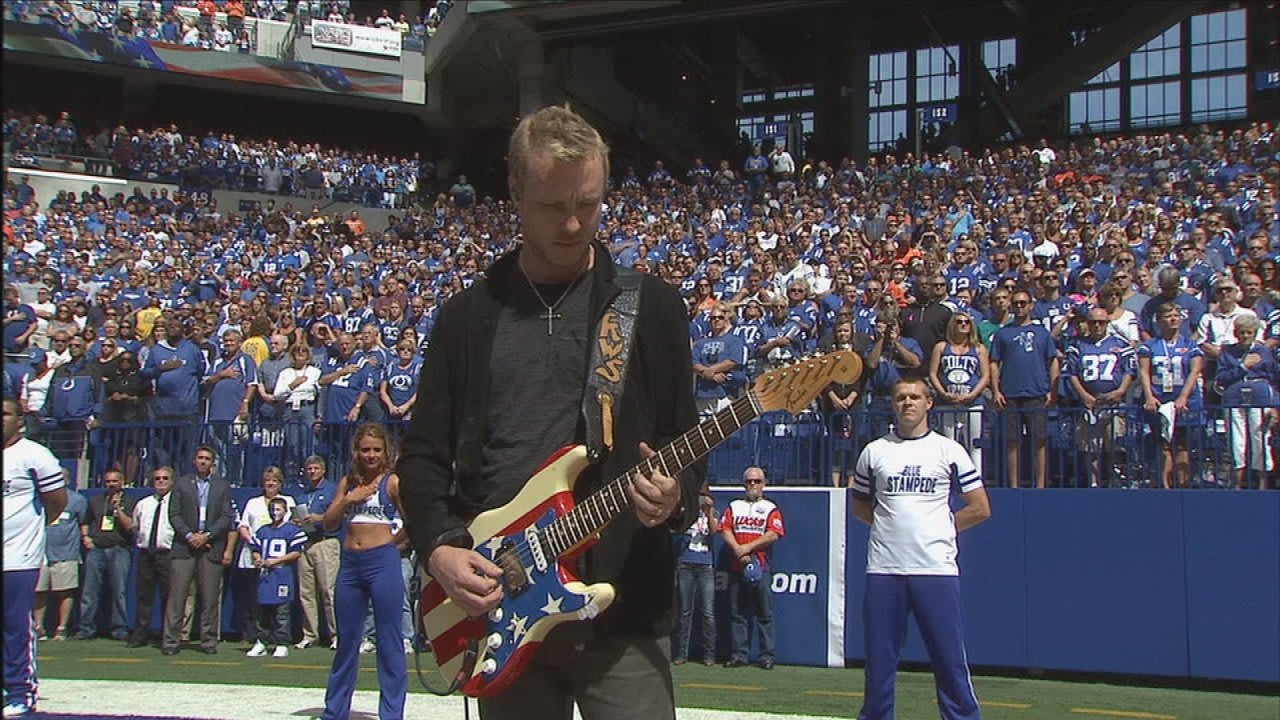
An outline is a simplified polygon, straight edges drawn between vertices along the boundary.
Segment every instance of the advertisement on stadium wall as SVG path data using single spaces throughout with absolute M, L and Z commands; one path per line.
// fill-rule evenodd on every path
M 844 514 L 843 491 L 822 488 L 766 489 L 765 496 L 777 504 L 783 517 L 785 537 L 774 544 L 772 555 L 771 597 L 776 643 L 775 654 L 778 664 L 844 667 Z M 716 557 L 716 613 L 718 657 L 727 659 L 732 648 L 727 589 L 733 562 L 723 542 L 717 539 L 714 550 Z M 742 488 L 712 488 L 717 511 L 720 515 L 731 500 L 742 497 Z M 753 662 L 759 658 L 758 637 L 753 637 L 750 656 Z M 696 645 L 699 634 L 695 624 L 692 643 Z M 691 647 L 690 657 L 700 657 Z
M 402 37 L 399 31 L 380 28 L 317 20 L 311 22 L 311 34 L 313 46 L 329 49 L 376 54 L 400 58 Z
M 150 40 L 66 29 L 51 21 L 29 22 L 6 20 L 4 24 L 4 50 L 31 53 L 166 72 L 179 73 L 237 82 L 244 82 L 397 101 L 404 101 L 404 81 L 403 77 L 310 63 L 301 63 L 248 54 L 210 50 Z

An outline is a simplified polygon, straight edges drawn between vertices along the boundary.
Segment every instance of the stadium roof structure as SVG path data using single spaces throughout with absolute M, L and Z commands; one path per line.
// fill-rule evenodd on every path
M 1039 114 L 1166 28 L 1195 13 L 1228 4 L 1206 0 L 1144 0 L 1125 4 L 1094 0 L 1065 3 L 1036 0 L 900 0 L 889 4 L 840 0 L 762 0 L 758 2 L 651 0 L 596 2 L 472 0 L 449 14 L 427 51 L 428 114 L 439 127 L 508 128 L 521 112 L 547 103 L 568 100 L 611 133 L 650 147 L 651 156 L 682 164 L 701 152 L 733 143 L 742 90 L 805 83 L 817 85 L 817 104 L 827 104 L 830 116 L 848 118 L 858 110 L 846 107 L 865 97 L 866 56 L 882 51 L 957 44 L 1001 37 L 1020 38 L 1019 83 L 1009 91 L 996 86 L 987 72 L 972 72 L 970 97 L 977 112 L 967 113 L 966 139 L 975 142 L 1033 134 Z M 966 66 L 982 63 L 981 57 L 966 56 Z

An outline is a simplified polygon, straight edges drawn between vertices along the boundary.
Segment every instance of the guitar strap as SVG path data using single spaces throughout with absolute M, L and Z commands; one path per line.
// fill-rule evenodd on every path
M 626 268 L 618 268 L 614 281 L 621 289 L 607 307 L 598 325 L 597 338 L 591 353 L 590 371 L 587 376 L 582 409 L 586 430 L 586 445 L 591 462 L 598 463 L 613 446 L 614 409 L 622 394 L 625 375 L 634 338 L 635 325 L 639 310 L 642 273 Z

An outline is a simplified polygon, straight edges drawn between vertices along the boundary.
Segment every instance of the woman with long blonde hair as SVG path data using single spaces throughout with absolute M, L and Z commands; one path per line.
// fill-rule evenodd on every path
M 945 339 L 937 343 L 932 350 L 929 367 L 929 378 L 938 396 L 936 414 L 941 420 L 940 432 L 967 448 L 975 467 L 982 468 L 981 440 L 983 429 L 983 407 L 982 396 L 990 380 L 987 350 L 980 341 L 976 325 L 971 314 L 957 310 L 948 321 Z
M 332 532 L 342 526 L 345 535 L 334 597 L 338 644 L 327 686 L 323 720 L 345 720 L 349 715 L 359 669 L 359 654 L 365 610 L 372 601 L 376 637 L 378 678 L 380 691 L 379 720 L 402 720 L 408 683 L 401 625 L 405 585 L 401 570 L 400 549 L 409 545 L 404 528 L 393 532 L 392 527 L 402 515 L 398 477 L 393 470 L 393 451 L 384 426 L 365 422 L 354 433 L 352 467 L 341 479 L 333 500 L 323 517 L 324 530 Z

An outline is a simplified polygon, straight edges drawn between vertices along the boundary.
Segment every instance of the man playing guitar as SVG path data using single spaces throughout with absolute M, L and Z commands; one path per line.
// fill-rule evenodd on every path
M 604 450 L 595 449 L 572 494 L 580 500 L 641 464 L 659 469 L 633 474 L 613 506 L 624 511 L 578 545 L 586 548 L 567 562 L 584 583 L 611 583 L 617 594 L 593 622 L 567 622 L 536 638 L 542 644 L 518 676 L 491 694 L 477 692 L 484 720 L 539 718 L 570 720 L 575 701 L 586 720 L 649 720 L 675 717 L 668 637 L 673 615 L 674 562 L 669 538 L 694 522 L 705 467 L 701 462 L 668 476 L 665 462 L 644 463 L 655 451 L 697 424 L 685 307 L 677 292 L 652 275 L 639 277 L 639 304 L 620 396 L 600 399 L 601 422 L 584 409 L 596 392 L 583 393 L 597 339 L 607 361 L 609 354 L 601 324 L 620 289 L 619 273 L 604 246 L 595 241 L 609 167 L 607 146 L 594 128 L 567 107 L 550 107 L 523 117 L 510 139 L 509 190 L 520 216 L 523 245 L 497 261 L 482 278 L 441 308 L 423 367 L 419 396 L 397 469 L 408 532 L 432 580 L 440 602 L 448 601 L 472 620 L 482 617 L 517 639 L 534 634 L 517 611 L 495 624 L 504 598 L 527 590 L 522 573 L 494 562 L 499 537 L 489 551 L 468 526 L 478 513 L 508 507 L 556 449 L 589 440 L 588 423 L 603 422 Z M 535 607 L 545 602 L 542 615 L 553 615 L 565 599 L 538 588 Z M 449 663 L 448 638 L 431 638 L 441 667 Z M 577 617 L 594 617 L 596 606 L 590 601 Z M 514 527 L 523 519 L 515 513 L 498 527 Z M 514 550 L 529 551 L 518 539 Z

